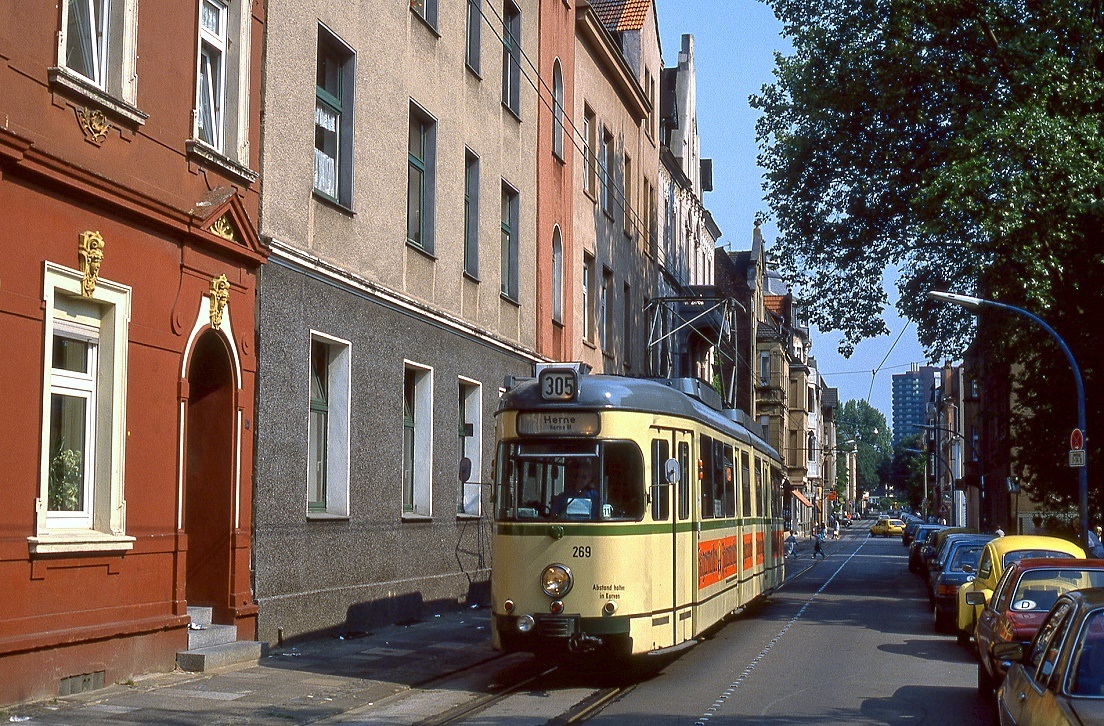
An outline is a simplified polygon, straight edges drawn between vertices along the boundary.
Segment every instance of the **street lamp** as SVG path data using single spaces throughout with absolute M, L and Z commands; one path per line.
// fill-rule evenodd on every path
M 990 307 L 1008 311 L 1027 318 L 1040 326 L 1055 340 L 1066 357 L 1074 375 L 1077 399 L 1077 427 L 1085 438 L 1086 420 L 1086 410 L 1084 386 L 1079 367 L 1069 347 L 1053 328 L 1037 315 L 1018 307 L 986 299 L 937 291 L 928 291 L 930 299 L 958 305 L 977 315 L 981 307 Z M 1087 545 L 1089 541 L 1088 504 L 1088 483 L 1087 464 L 1079 467 L 1079 484 L 1080 530 L 1083 542 Z

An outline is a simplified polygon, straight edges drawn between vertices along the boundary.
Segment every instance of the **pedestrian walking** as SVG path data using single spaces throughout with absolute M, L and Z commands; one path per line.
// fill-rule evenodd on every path
M 795 556 L 798 540 L 794 532 L 791 530 L 785 541 L 786 545 L 786 557 L 789 558 Z
M 834 522 L 833 535 L 833 540 L 840 540 L 840 524 L 838 519 Z
M 811 557 L 815 560 L 818 553 L 822 559 L 826 559 L 826 555 L 822 547 L 822 536 L 819 532 L 814 535 L 814 549 Z
M 1088 532 L 1088 553 L 1091 558 L 1096 559 L 1104 559 L 1104 545 L 1101 538 L 1102 530 L 1101 526 L 1096 526 L 1095 529 Z

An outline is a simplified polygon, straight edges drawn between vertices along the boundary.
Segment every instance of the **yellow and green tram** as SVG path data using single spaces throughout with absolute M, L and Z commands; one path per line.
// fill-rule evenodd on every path
M 698 382 L 587 375 L 580 364 L 542 367 L 537 378 L 519 381 L 504 394 L 497 414 L 492 581 L 492 641 L 498 650 L 567 653 L 607 652 L 627 657 L 686 645 L 726 617 L 782 584 L 784 573 L 781 500 L 782 476 L 779 454 L 737 420 L 735 412 L 721 410 L 714 392 Z

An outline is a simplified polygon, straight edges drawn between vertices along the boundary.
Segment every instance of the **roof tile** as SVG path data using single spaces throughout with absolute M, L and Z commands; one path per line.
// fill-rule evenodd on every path
M 653 0 L 592 0 L 591 4 L 605 27 L 612 32 L 641 30 L 645 24 Z

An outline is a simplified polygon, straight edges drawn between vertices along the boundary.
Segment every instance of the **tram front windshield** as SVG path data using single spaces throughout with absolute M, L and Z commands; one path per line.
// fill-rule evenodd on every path
M 583 442 L 557 441 L 548 443 L 510 442 L 500 444 L 497 465 L 496 518 L 501 521 L 542 521 L 557 522 L 640 521 L 645 513 L 643 458 L 638 446 L 631 442 L 590 440 Z

